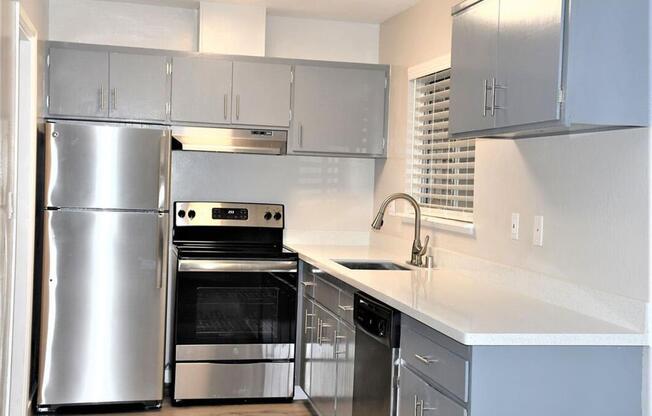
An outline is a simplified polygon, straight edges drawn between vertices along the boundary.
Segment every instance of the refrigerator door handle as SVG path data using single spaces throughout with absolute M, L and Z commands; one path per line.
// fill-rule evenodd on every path
M 159 228 L 158 232 L 159 238 L 158 237 L 159 259 L 159 263 L 157 269 L 157 289 L 163 289 L 163 279 L 167 276 L 168 264 L 168 225 L 169 215 L 164 213 L 158 213 L 158 218 Z
M 169 190 L 170 168 L 171 146 L 171 136 L 170 129 L 166 129 L 160 143 L 160 163 L 159 172 L 160 176 L 159 183 L 159 210 L 165 211 L 169 211 Z

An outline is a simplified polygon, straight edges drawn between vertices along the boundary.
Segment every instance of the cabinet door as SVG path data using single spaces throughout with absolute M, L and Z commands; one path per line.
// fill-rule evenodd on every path
M 500 0 L 500 25 L 498 39 L 499 48 L 497 78 L 500 88 L 495 90 L 496 105 L 502 109 L 496 110 L 496 127 L 504 127 L 558 120 L 560 116 L 560 108 L 559 97 L 561 85 L 562 63 L 564 0 L 533 0 L 525 2 L 521 0 Z
M 213 58 L 197 57 L 175 57 L 173 60 L 171 106 L 171 121 L 217 124 L 230 124 L 231 116 L 232 62 Z
M 353 412 L 352 405 L 353 392 L 354 370 L 355 340 L 355 330 L 347 325 L 340 321 L 338 327 L 335 343 L 335 352 L 337 363 L 337 399 L 336 404 L 337 412 L 337 416 L 352 416 Z
M 399 399 L 398 400 L 398 416 L 430 415 L 451 416 L 467 416 L 467 410 L 425 382 L 409 369 L 401 365 L 400 372 Z
M 497 40 L 499 16 L 499 0 L 485 0 L 457 14 L 453 18 L 451 62 L 452 67 L 451 74 L 449 129 L 451 134 L 462 133 L 494 128 L 494 118 L 491 114 L 490 105 L 491 92 L 490 88 L 492 79 L 496 77 L 496 63 L 498 48 Z
M 108 117 L 109 63 L 108 52 L 59 48 L 50 48 L 49 83 L 49 115 L 88 117 Z
M 302 349 L 300 376 L 300 385 L 306 394 L 310 397 L 311 393 L 310 381 L 312 361 L 312 350 L 315 339 L 315 325 L 316 321 L 314 307 L 314 303 L 308 298 L 304 296 L 303 299 L 303 307 L 301 316 L 303 320 L 302 325 L 302 332 L 301 336 L 302 342 Z
M 110 116 L 114 118 L 163 121 L 167 119 L 167 107 L 169 102 L 167 64 L 167 57 L 158 55 L 147 55 L 116 53 L 110 53 Z
M 322 67 L 298 65 L 295 69 L 294 111 L 292 133 L 293 139 L 289 146 L 293 153 L 382 155 L 384 151 L 386 79 L 386 71 L 378 69 L 347 68 L 327 66 Z
M 336 390 L 336 378 L 335 339 L 337 327 L 337 319 L 324 309 L 315 303 L 316 325 L 315 341 L 312 346 L 311 382 L 310 386 L 312 402 L 319 412 L 320 416 L 335 416 Z
M 233 123 L 235 124 L 269 126 L 289 126 L 290 114 L 291 82 L 291 65 L 255 62 L 233 62 L 233 91 L 232 108 L 234 112 Z

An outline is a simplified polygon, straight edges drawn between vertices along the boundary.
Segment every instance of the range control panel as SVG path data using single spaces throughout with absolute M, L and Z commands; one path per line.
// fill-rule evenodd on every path
M 179 227 L 192 226 L 229 226 L 275 228 L 284 228 L 284 206 L 276 204 L 232 203 L 218 202 L 175 202 L 175 226 Z

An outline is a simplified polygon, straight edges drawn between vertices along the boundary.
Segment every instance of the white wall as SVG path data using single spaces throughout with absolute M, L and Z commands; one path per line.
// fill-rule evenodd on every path
M 649 235 L 647 229 L 650 217 L 649 194 L 649 133 L 647 128 L 514 141 L 479 140 L 476 148 L 475 237 L 450 232 L 429 230 L 437 246 L 512 266 L 526 269 L 589 287 L 639 300 L 649 300 Z M 376 205 L 388 193 L 404 189 L 407 139 L 407 67 L 450 53 L 450 8 L 457 0 L 437 2 L 426 0 L 381 25 L 380 44 L 380 62 L 392 64 L 390 158 L 376 164 Z M 534 215 L 544 215 L 544 247 L 536 247 L 531 244 Z M 396 219 L 390 219 L 383 231 L 407 239 L 411 236 L 411 226 Z M 521 213 L 521 237 L 518 242 L 510 239 L 511 212 Z M 424 48 L 424 39 L 429 39 L 430 47 Z
M 266 55 L 274 57 L 285 57 L 369 63 L 378 63 L 379 24 L 372 24 L 301 18 L 277 16 L 267 16 L 267 40 Z
M 21 6 L 26 13 L 38 32 L 38 37 L 40 40 L 47 39 L 49 31 L 49 0 L 20 0 Z
M 219 201 L 280 203 L 286 205 L 286 240 L 322 242 L 339 243 L 348 237 L 360 243 L 366 242 L 373 205 L 373 161 L 364 159 L 282 156 L 241 155 L 197 152 L 173 152 L 171 200 L 214 200 Z
M 110 1 L 92 0 L 49 0 L 49 40 L 98 44 L 179 50 L 197 50 L 197 10 L 188 8 L 166 7 Z
M 199 51 L 207 53 L 235 54 L 257 56 L 265 56 L 265 42 L 266 10 L 264 6 L 221 3 L 202 1 L 200 7 L 199 35 L 200 39 Z

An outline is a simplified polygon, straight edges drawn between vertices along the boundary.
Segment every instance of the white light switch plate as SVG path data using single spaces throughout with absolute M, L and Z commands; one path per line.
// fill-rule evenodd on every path
M 519 238 L 519 227 L 520 217 L 519 213 L 512 213 L 511 222 L 511 239 L 516 240 L 520 239 Z
M 535 216 L 534 219 L 533 242 L 534 246 L 543 246 L 543 216 Z

